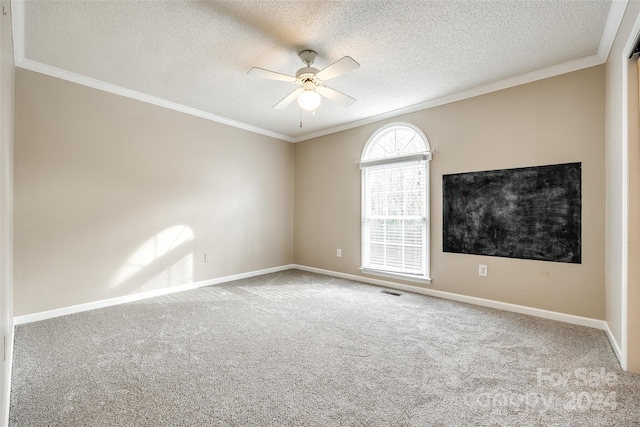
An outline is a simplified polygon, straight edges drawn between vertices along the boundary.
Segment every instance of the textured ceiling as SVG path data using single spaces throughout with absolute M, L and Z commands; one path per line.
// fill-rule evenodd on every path
M 450 95 L 489 83 L 597 54 L 612 1 L 563 0 L 459 1 L 279 1 L 52 1 L 32 0 L 24 4 L 24 58 L 298 139 L 307 135 Z M 348 54 L 362 65 L 359 69 L 331 80 L 327 85 L 356 98 L 357 102 L 347 109 L 324 99 L 314 116 L 305 112 L 303 129 L 299 128 L 300 111 L 295 102 L 283 111 L 270 108 L 295 88 L 293 84 L 247 76 L 247 71 L 254 66 L 291 74 L 303 65 L 297 56 L 298 51 L 309 48 L 318 52 L 318 58 L 314 66 L 321 69 Z

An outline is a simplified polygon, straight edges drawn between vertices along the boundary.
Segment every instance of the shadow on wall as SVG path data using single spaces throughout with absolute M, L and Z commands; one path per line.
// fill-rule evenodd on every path
M 128 292 L 142 292 L 160 289 L 193 282 L 193 230 L 187 225 L 178 225 L 166 229 L 156 234 L 139 247 L 127 260 L 119 270 L 109 285 L 110 289 L 124 289 Z

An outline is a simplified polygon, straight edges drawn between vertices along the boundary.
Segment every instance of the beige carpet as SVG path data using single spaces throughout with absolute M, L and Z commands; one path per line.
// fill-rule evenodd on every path
M 603 331 L 406 293 L 398 297 L 381 292 L 382 288 L 295 270 L 283 272 L 19 326 L 16 332 L 10 419 L 11 426 L 475 426 L 640 426 L 640 377 L 621 371 Z

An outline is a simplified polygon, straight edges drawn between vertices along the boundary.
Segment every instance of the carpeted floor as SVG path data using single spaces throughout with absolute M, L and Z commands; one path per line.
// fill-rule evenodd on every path
M 622 372 L 603 331 L 407 293 L 397 296 L 381 292 L 382 288 L 296 270 L 283 272 L 19 326 L 16 331 L 10 418 L 11 426 L 504 426 L 640 426 L 640 377 Z

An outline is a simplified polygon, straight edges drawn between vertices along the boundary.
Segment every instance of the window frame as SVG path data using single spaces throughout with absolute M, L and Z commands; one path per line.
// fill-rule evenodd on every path
M 432 158 L 432 151 L 426 135 L 417 127 L 409 123 L 395 122 L 384 126 L 376 130 L 365 144 L 359 164 L 361 175 L 361 253 L 360 272 L 364 274 L 386 277 L 427 284 L 431 284 L 430 265 L 430 223 L 430 171 L 429 164 Z M 424 270 L 422 275 L 411 274 L 371 268 L 364 265 L 365 257 L 365 244 L 366 198 L 366 170 L 369 168 L 401 166 L 417 162 L 423 163 L 425 180 L 424 187 L 424 221 L 425 225 L 424 256 Z M 424 152 L 413 153 L 400 156 L 394 156 L 369 160 L 366 157 L 381 138 L 394 129 L 407 129 L 413 132 L 422 139 L 426 148 Z

